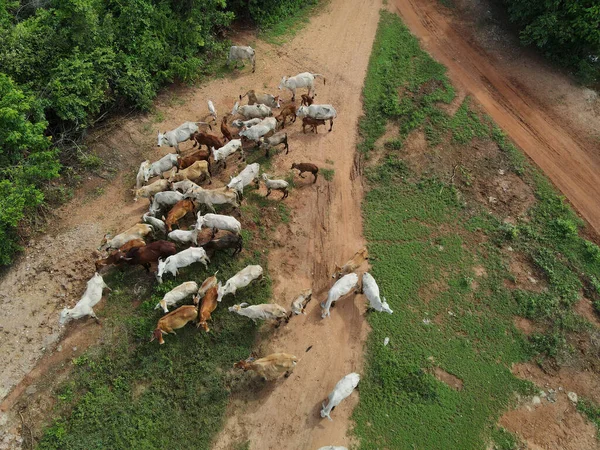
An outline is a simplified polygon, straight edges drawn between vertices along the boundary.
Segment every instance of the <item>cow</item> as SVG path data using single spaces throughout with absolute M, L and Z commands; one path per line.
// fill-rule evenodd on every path
M 195 228 L 191 230 L 175 230 L 169 233 L 167 237 L 171 240 L 180 244 L 190 244 L 192 243 L 197 246 L 202 246 L 209 242 L 213 239 L 217 232 L 217 228 L 210 229 L 206 229 L 202 230 L 199 228 Z
M 354 256 L 341 267 L 335 264 L 335 272 L 332 276 L 332 278 L 339 278 L 344 275 L 352 272 L 359 268 L 369 257 L 367 248 L 363 247 L 362 249 L 356 252 Z
M 199 131 L 193 134 L 189 139 L 194 141 L 193 148 L 197 145 L 200 150 L 203 145 L 206 145 L 207 149 L 205 150 L 209 151 L 211 147 L 218 148 L 225 146 L 224 140 L 216 135 L 211 133 L 207 133 Z
M 238 133 L 229 126 L 228 121 L 232 114 L 227 113 L 229 114 L 224 115 L 221 122 L 221 132 L 223 136 L 224 140 L 229 141 L 239 137 Z
M 201 246 L 212 256 L 216 250 L 223 250 L 231 248 L 234 250 L 230 257 L 233 257 L 241 252 L 243 248 L 243 240 L 241 235 L 228 232 L 226 234 L 210 241 Z
M 275 130 L 277 127 L 277 120 L 272 117 L 268 117 L 260 122 L 260 123 L 239 132 L 240 137 L 249 141 L 254 141 L 256 146 L 258 145 L 260 138 Z
M 198 290 L 197 294 L 194 298 L 194 304 L 198 304 L 199 299 L 200 299 L 205 295 L 208 290 L 214 287 L 218 287 L 218 281 L 216 276 L 218 272 L 217 270 L 213 276 L 206 278 Z
M 244 160 L 244 154 L 242 146 L 242 141 L 239 139 L 233 139 L 226 144 L 222 147 L 217 149 L 212 148 L 213 158 L 216 164 L 220 161 L 223 161 L 223 167 L 226 168 L 226 159 L 237 151 L 239 150 L 241 153 L 241 159 Z
M 155 307 L 155 309 L 162 308 L 165 314 L 168 313 L 168 307 L 176 304 L 187 297 L 191 295 L 195 295 L 198 290 L 198 286 L 196 282 L 192 281 L 187 282 L 183 283 L 165 294 L 163 298 Z
M 305 315 L 305 310 L 307 305 L 310 301 L 312 297 L 312 289 L 307 289 L 300 294 L 292 303 L 291 309 L 293 314 L 298 315 L 302 314 Z
M 180 170 L 176 173 L 176 168 L 173 168 L 171 174 L 169 178 L 169 182 L 173 183 L 185 180 L 199 181 L 202 179 L 208 179 L 210 184 L 212 184 L 211 174 L 208 165 L 208 161 L 202 160 L 195 162 L 190 166 L 185 169 Z
M 243 95 L 239 95 L 240 102 L 244 97 L 248 97 L 248 105 L 263 104 L 272 108 L 280 108 L 279 96 L 274 96 L 270 94 L 256 94 L 254 90 L 249 90 Z
M 278 145 L 283 144 L 286 151 L 286 156 L 289 152 L 288 135 L 286 132 L 281 131 L 276 133 L 269 137 L 264 137 L 260 138 L 259 143 L 259 147 L 261 150 L 265 150 L 265 157 L 270 157 L 269 153 L 270 149 Z
M 201 327 L 205 332 L 209 332 L 210 330 L 206 322 L 211 318 L 211 314 L 216 308 L 218 304 L 217 299 L 218 295 L 217 290 L 217 286 L 213 286 L 207 290 L 201 299 L 197 295 L 194 299 L 194 303 L 197 304 L 200 302 L 200 306 L 197 327 Z
M 322 314 L 322 318 L 330 316 L 330 308 L 333 302 L 335 302 L 349 293 L 352 289 L 357 288 L 358 284 L 358 275 L 354 273 L 351 273 L 344 276 L 335 283 L 329 291 L 327 299 L 325 303 L 320 303 L 323 310 Z
M 232 125 L 238 128 L 249 128 L 259 123 L 264 119 L 260 118 L 254 118 L 244 121 L 240 120 L 242 119 L 237 119 L 232 122 Z
M 322 403 L 322 408 L 320 412 L 321 417 L 323 418 L 327 417 L 331 422 L 330 414 L 336 406 L 340 404 L 344 399 L 351 395 L 351 394 L 358 384 L 360 380 L 359 374 L 355 373 L 350 373 L 341 379 L 336 385 L 333 390 L 329 395 L 327 401 Z
M 149 210 L 148 214 L 153 217 L 157 215 L 164 208 L 171 207 L 184 198 L 184 194 L 174 191 L 165 191 L 157 193 L 153 198 Z
M 101 300 L 103 289 L 110 289 L 103 280 L 102 276 L 96 273 L 87 283 L 87 287 L 82 297 L 72 309 L 64 308 L 61 313 L 59 319 L 59 323 L 61 326 L 67 323 L 68 321 L 78 319 L 87 316 L 94 318 L 99 324 L 99 320 L 94 312 L 93 307 Z
M 237 290 L 248 285 L 254 280 L 262 277 L 263 271 L 262 267 L 259 265 L 249 265 L 234 275 L 234 276 L 227 280 L 223 287 L 219 282 L 219 295 L 218 300 L 220 303 L 223 297 L 229 294 L 235 295 Z
M 314 94 L 314 79 L 317 77 L 323 77 L 324 85 L 326 84 L 326 80 L 324 76 L 320 74 L 312 73 L 308 72 L 304 72 L 292 77 L 288 77 L 284 76 L 281 80 L 279 86 L 280 91 L 281 89 L 286 88 L 292 92 L 292 101 L 295 101 L 296 89 L 305 87 L 309 88 L 307 94 L 310 95 L 312 90 Z
M 237 192 L 225 187 L 222 188 L 212 189 L 195 188 L 184 194 L 185 198 L 192 198 L 200 204 L 207 205 L 210 209 L 214 211 L 214 205 L 228 204 L 235 208 L 239 208 L 239 204 Z
M 252 357 L 249 358 L 244 361 L 240 361 L 234 365 L 234 368 L 244 369 L 244 371 L 253 370 L 265 380 L 273 380 L 278 378 L 284 373 L 286 378 L 291 374 L 298 361 L 297 357 L 293 355 L 285 353 L 274 353 L 257 360 Z
M 114 265 L 123 262 L 122 255 L 126 254 L 130 249 L 145 246 L 146 244 L 144 240 L 140 239 L 135 239 L 128 242 L 113 252 L 105 258 L 95 261 L 96 272 L 100 272 L 102 268 L 108 265 Z
M 160 179 L 152 183 L 138 189 L 133 190 L 135 195 L 133 200 L 136 201 L 140 198 L 149 198 L 153 197 L 156 193 L 164 191 L 170 189 L 170 184 L 168 180 L 164 179 Z
M 270 195 L 272 190 L 277 190 L 283 192 L 282 200 L 286 198 L 289 194 L 288 190 L 289 182 L 280 179 L 276 180 L 269 179 L 270 175 L 263 173 L 262 177 L 266 187 L 267 191 L 266 198 Z
M 128 242 L 135 239 L 142 239 L 146 236 L 154 231 L 151 225 L 145 224 L 137 224 L 109 240 L 109 234 L 105 235 L 98 250 L 117 249 L 124 245 Z
M 392 314 L 393 312 L 386 301 L 385 297 L 380 297 L 379 288 L 375 280 L 372 275 L 367 272 L 362 275 L 361 290 L 365 295 L 369 301 L 370 307 L 376 311 L 381 312 L 386 312 Z
M 243 193 L 243 189 L 247 186 L 254 182 L 258 188 L 259 178 L 260 166 L 257 162 L 246 166 L 237 176 L 233 177 L 227 185 L 227 187 L 231 189 L 235 189 L 242 199 Z
M 165 223 L 167 230 L 170 233 L 174 224 L 178 224 L 179 220 L 185 217 L 190 211 L 193 215 L 195 213 L 196 207 L 193 200 L 187 199 L 183 199 L 178 202 L 172 207 L 167 216 Z
M 237 234 L 241 233 L 241 224 L 238 220 L 231 216 L 215 214 L 208 213 L 203 216 L 198 212 L 196 227 L 199 228 L 203 227 L 214 228 L 230 231 Z
M 248 303 L 242 303 L 228 308 L 229 312 L 234 312 L 242 316 L 250 318 L 255 324 L 257 320 L 272 320 L 277 322 L 278 327 L 283 319 L 287 323 L 291 315 L 286 310 L 286 309 L 277 304 L 269 303 L 254 305 L 248 305 Z
M 260 118 L 262 119 L 273 115 L 271 108 L 265 105 L 261 104 L 255 105 L 245 105 L 239 107 L 237 113 L 241 115 L 246 119 Z
M 144 213 L 142 217 L 143 222 L 150 224 L 150 225 L 164 234 L 165 232 L 166 234 L 166 227 L 165 223 L 161 220 L 152 216 L 148 213 Z
M 281 128 L 285 128 L 285 123 L 288 117 L 291 116 L 291 123 L 295 122 L 297 118 L 296 111 L 296 105 L 293 103 L 289 103 L 281 110 L 280 114 L 276 117 L 277 121 L 281 124 Z
M 145 178 L 145 174 L 146 172 L 149 168 L 151 164 L 149 160 L 144 160 L 140 165 L 138 172 L 136 176 L 136 188 L 134 189 L 140 189 L 147 180 Z
M 177 276 L 179 267 L 180 268 L 186 267 L 196 262 L 201 262 L 207 269 L 207 265 L 210 261 L 206 254 L 205 250 L 202 248 L 192 247 L 168 257 L 166 260 L 158 259 L 158 271 L 156 277 L 159 284 L 162 284 L 162 275 L 165 273 L 170 273 L 175 277 Z
M 157 326 L 152 335 L 151 342 L 155 339 L 158 339 L 160 345 L 164 344 L 163 335 L 168 333 L 175 334 L 174 330 L 182 328 L 189 322 L 197 319 L 198 315 L 198 311 L 196 307 L 192 305 L 186 305 L 180 307 L 164 316 L 158 321 Z
M 204 122 L 186 122 L 175 129 L 164 133 L 158 132 L 158 147 L 161 147 L 164 143 L 171 147 L 175 147 L 178 154 L 180 153 L 179 143 L 189 140 L 192 134 L 199 129 L 198 125 L 201 124 L 211 126 Z
M 211 154 L 210 150 L 199 150 L 187 156 L 178 158 L 178 162 L 177 167 L 179 170 L 186 169 L 197 161 L 207 161 L 209 170 L 210 170 L 210 163 L 209 159 Z
M 301 117 L 309 117 L 313 119 L 324 120 L 330 120 L 330 127 L 329 131 L 333 130 L 332 129 L 333 123 L 333 119 L 337 117 L 337 113 L 335 109 L 332 105 L 326 104 L 313 104 L 309 106 L 300 106 L 297 111 L 297 115 Z
M 305 178 L 302 174 L 306 172 L 311 172 L 314 177 L 313 183 L 316 183 L 318 175 L 319 168 L 315 164 L 309 163 L 293 163 L 291 167 L 292 170 L 295 169 L 299 170 L 299 175 L 301 178 Z
M 168 171 L 177 166 L 178 162 L 178 155 L 173 153 L 169 153 L 157 161 L 149 165 L 146 169 L 144 173 L 144 179 L 146 182 L 151 178 L 155 176 L 159 176 L 163 179 L 163 173 Z
M 237 66 L 238 61 L 242 61 L 249 60 L 252 64 L 252 72 L 255 73 L 255 51 L 252 47 L 246 46 L 231 46 L 229 52 L 227 60 L 228 67 L 232 61 L 235 61 Z
M 174 243 L 162 240 L 158 240 L 142 247 L 134 248 L 130 249 L 126 254 L 121 256 L 121 259 L 130 265 L 141 265 L 145 268 L 146 272 L 149 272 L 152 263 L 158 263 L 159 259 L 172 256 L 177 252 L 176 247 Z
M 302 128 L 304 135 L 306 132 L 306 127 L 310 127 L 310 130 L 316 134 L 318 134 L 318 126 L 325 126 L 326 124 L 324 119 L 316 119 L 309 117 L 303 117 L 302 120 Z
M 175 191 L 180 191 L 178 192 L 186 193 L 190 190 L 194 188 L 199 188 L 200 186 L 193 182 L 189 180 L 186 179 L 181 181 L 177 182 L 171 184 L 171 189 Z

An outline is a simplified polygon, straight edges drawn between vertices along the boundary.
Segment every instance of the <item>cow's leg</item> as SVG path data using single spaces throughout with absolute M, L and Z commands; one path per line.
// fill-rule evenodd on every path
M 314 179 L 313 184 L 316 183 L 318 175 L 318 172 L 316 172 L 312 175 L 314 175 Z
M 269 146 L 267 146 L 265 152 L 265 157 L 268 158 L 270 157 L 269 148 Z
M 286 151 L 286 156 L 289 152 L 289 146 L 286 138 L 286 141 L 284 143 Z
M 300 172 L 299 175 L 301 178 L 305 178 L 306 177 L 301 174 L 304 172 Z
M 286 189 L 282 192 L 284 192 L 284 196 L 283 194 L 282 200 L 286 198 L 287 198 L 287 197 L 289 194 L 288 190 Z
M 268 187 L 267 189 L 267 193 L 265 197 L 268 197 L 271 193 L 271 191 Z
M 333 119 L 330 119 L 330 127 L 329 132 L 333 131 L 332 130 L 333 124 Z
M 295 99 L 296 89 L 294 88 L 291 89 L 293 96 L 292 94 L 292 99 L 290 100 L 295 101 Z

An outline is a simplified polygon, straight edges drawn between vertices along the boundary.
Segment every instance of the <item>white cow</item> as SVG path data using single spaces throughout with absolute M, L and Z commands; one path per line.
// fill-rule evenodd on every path
M 229 312 L 234 312 L 242 316 L 252 319 L 255 324 L 257 320 L 274 320 L 288 318 L 288 312 L 282 307 L 276 304 L 266 304 L 252 305 L 248 306 L 248 303 L 242 303 L 228 308 Z
M 306 116 L 315 119 L 330 120 L 330 127 L 329 131 L 333 130 L 332 129 L 333 123 L 333 119 L 337 117 L 337 112 L 332 105 L 324 104 L 315 104 L 308 106 L 300 106 L 297 111 L 297 116 L 302 117 Z
M 239 208 L 238 193 L 225 187 L 214 189 L 204 189 L 200 187 L 189 191 L 183 196 L 186 198 L 192 198 L 198 202 L 198 203 L 207 205 L 210 209 L 214 211 L 214 205 L 228 204 L 235 208 Z
M 308 94 L 310 97 L 311 89 L 314 93 L 314 79 L 317 77 L 322 77 L 324 81 L 324 84 L 326 84 L 326 78 L 321 74 L 312 73 L 308 72 L 304 72 L 292 77 L 288 77 L 284 76 L 281 80 L 279 86 L 279 90 L 286 88 L 292 92 L 292 101 L 295 101 L 296 89 L 305 87 L 308 88 Z
M 322 418 L 326 417 L 331 420 L 330 414 L 335 407 L 351 394 L 358 384 L 360 380 L 359 374 L 355 373 L 350 373 L 341 379 L 336 385 L 328 397 L 328 401 L 327 406 L 324 401 L 320 413 Z
M 237 234 L 241 233 L 241 224 L 238 220 L 231 216 L 215 214 L 208 213 L 203 216 L 198 212 L 196 227 L 199 228 L 205 227 L 208 228 L 215 228 L 230 231 Z
M 143 222 L 144 222 L 149 224 L 156 229 L 162 232 L 162 233 L 166 233 L 166 227 L 165 223 L 161 220 L 152 216 L 148 213 L 146 213 L 142 216 Z
M 240 149 L 242 161 L 244 158 L 244 154 L 242 146 L 242 141 L 239 139 L 233 139 L 226 144 L 222 147 L 218 149 L 212 149 L 213 157 L 216 164 L 220 161 L 223 161 L 223 165 L 226 169 L 226 159 Z
M 364 273 L 362 277 L 362 291 L 365 295 L 369 301 L 370 307 L 374 309 L 379 312 L 386 312 L 392 314 L 393 312 L 386 301 L 385 297 L 380 298 L 379 288 L 373 276 L 368 273 Z
M 178 155 L 173 153 L 169 153 L 163 157 L 146 168 L 144 175 L 144 180 L 147 182 L 151 177 L 158 176 L 163 177 L 163 173 L 168 171 L 177 166 L 178 162 Z
M 283 131 L 280 131 L 267 138 L 262 137 L 259 141 L 260 142 L 259 147 L 261 150 L 265 150 L 265 156 L 269 158 L 269 151 L 271 148 L 281 144 L 283 144 L 287 154 L 289 153 L 288 136 L 287 132 Z
M 262 177 L 264 182 L 267 189 L 266 198 L 270 195 L 272 190 L 280 190 L 283 194 L 282 200 L 286 198 L 289 193 L 287 189 L 289 185 L 287 181 L 279 179 L 280 180 L 275 180 L 269 179 L 270 175 L 263 173 Z
M 253 182 L 255 182 L 257 187 L 258 187 L 260 166 L 257 162 L 252 164 L 248 165 L 236 176 L 231 179 L 227 186 L 228 188 L 236 190 L 241 197 L 243 194 L 243 189 L 247 186 Z
M 198 124 L 209 125 L 204 122 L 186 122 L 181 125 L 175 129 L 167 132 L 163 133 L 158 132 L 158 146 L 160 147 L 164 144 L 168 145 L 176 148 L 177 153 L 180 153 L 179 143 L 189 140 L 192 134 L 198 131 Z
M 178 182 L 172 183 L 171 188 L 171 189 L 175 191 L 179 191 L 183 193 L 187 193 L 189 190 L 200 187 L 199 185 L 187 179 Z
M 144 160 L 140 165 L 136 178 L 136 189 L 140 189 L 147 180 L 145 178 L 145 174 L 147 170 L 148 170 L 150 166 L 150 161 L 148 160 Z
M 232 125 L 238 128 L 249 128 L 260 123 L 263 120 L 260 118 L 254 118 L 249 120 L 243 121 L 241 119 L 237 119 L 233 121 L 232 120 Z
M 310 301 L 312 297 L 312 289 L 307 289 L 292 302 L 291 310 L 295 315 L 306 314 L 305 311 L 307 305 Z
M 267 134 L 272 131 L 276 130 L 277 125 L 277 121 L 274 117 L 269 117 L 264 119 L 259 123 L 251 127 L 246 129 L 239 132 L 239 135 L 258 144 L 259 139 Z
M 198 245 L 197 239 L 200 231 L 199 229 L 188 230 L 184 230 L 178 229 L 179 230 L 174 230 L 168 233 L 167 238 L 175 242 L 182 244 L 189 244 L 194 243 L 192 244 Z
M 146 186 L 134 190 L 135 195 L 133 200 L 136 201 L 140 198 L 149 198 L 155 195 L 156 193 L 164 191 L 170 189 L 170 184 L 168 180 L 164 179 L 160 179 Z
M 259 118 L 263 118 L 268 117 L 273 115 L 271 108 L 263 104 L 258 104 L 254 105 L 243 105 L 238 108 L 237 113 L 243 116 L 247 119 Z
M 92 308 L 102 299 L 102 292 L 104 288 L 111 290 L 105 283 L 101 275 L 95 273 L 93 277 L 88 281 L 86 290 L 81 298 L 73 308 L 64 308 L 61 313 L 59 319 L 59 324 L 63 325 L 71 320 L 78 319 L 86 316 L 90 316 L 99 322 L 99 321 Z
M 344 276 L 337 281 L 332 287 L 329 291 L 327 299 L 325 303 L 321 303 L 322 309 L 323 307 L 322 318 L 330 316 L 330 308 L 332 303 L 338 300 L 342 297 L 348 294 L 350 291 L 358 286 L 358 275 L 355 273 L 351 273 Z
M 232 61 L 236 61 L 236 68 L 238 60 L 239 61 L 249 60 L 252 64 L 252 72 L 255 73 L 255 51 L 252 47 L 246 46 L 231 46 L 227 60 L 227 65 L 229 65 Z
M 156 309 L 162 308 L 165 314 L 168 313 L 168 307 L 176 304 L 188 296 L 196 294 L 198 290 L 198 286 L 196 282 L 192 281 L 187 281 L 189 282 L 185 282 L 166 293 L 162 300 L 155 306 L 155 310 Z
M 113 249 L 117 249 L 124 245 L 128 242 L 135 239 L 143 239 L 147 235 L 154 232 L 152 225 L 147 224 L 137 224 L 110 239 L 108 234 L 105 235 L 99 249 L 104 250 Z
M 218 296 L 217 301 L 220 303 L 224 296 L 231 294 L 235 295 L 237 290 L 247 286 L 254 280 L 262 277 L 263 271 L 262 267 L 259 265 L 249 265 L 237 273 L 232 277 L 226 281 L 225 285 L 218 284 Z
M 214 106 L 213 102 L 210 100 L 208 100 L 208 109 L 210 113 L 211 117 L 212 115 L 216 123 L 218 117 L 216 109 Z
M 158 259 L 158 271 L 156 277 L 159 283 L 162 284 L 162 275 L 165 273 L 171 273 L 175 278 L 177 275 L 179 267 L 180 268 L 186 267 L 196 262 L 200 262 L 204 264 L 206 268 L 208 263 L 210 261 L 204 249 L 199 247 L 191 247 L 167 258 L 165 261 Z
M 184 194 L 174 191 L 163 191 L 165 192 L 160 192 L 155 195 L 150 206 L 148 215 L 152 216 L 156 216 L 160 211 L 163 208 L 171 207 L 184 198 Z

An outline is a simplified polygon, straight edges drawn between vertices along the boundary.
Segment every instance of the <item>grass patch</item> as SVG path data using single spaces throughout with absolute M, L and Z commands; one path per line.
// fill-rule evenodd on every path
M 598 439 L 600 439 L 600 406 L 588 399 L 583 398 L 579 398 L 577 405 L 577 410 L 586 416 L 591 422 L 595 424 L 598 429 Z
M 488 117 L 478 112 L 467 97 L 452 116 L 439 106 L 451 102 L 455 95 L 442 67 L 419 48 L 418 42 L 395 15 L 382 11 L 363 93 L 365 116 L 361 118 L 359 151 L 369 154 L 391 120 L 400 130 L 399 138 L 385 144 L 377 164 L 365 167 L 368 188 L 363 205 L 365 230 L 374 276 L 395 314 L 372 313 L 367 317 L 373 330 L 368 338 L 366 368 L 360 387 L 360 403 L 354 412 L 355 434 L 360 438 L 361 448 L 485 448 L 491 441 L 497 449 L 518 448 L 517 438 L 495 425 L 502 412 L 513 404 L 514 393 L 531 394 L 534 386 L 511 375 L 511 364 L 533 359 L 560 365 L 562 354 L 568 352 L 571 333 L 584 333 L 583 321 L 572 310 L 582 291 L 600 303 L 600 248 L 579 236 L 583 223 L 541 173 L 534 168 Z M 535 191 L 535 202 L 523 219 L 513 224 L 502 221 L 506 217 L 493 211 L 469 190 L 481 175 L 469 168 L 471 144 L 475 141 L 492 147 L 497 144 L 496 154 Z M 410 159 L 403 160 L 403 143 L 412 130 L 423 131 L 429 151 L 443 151 L 448 147 L 464 150 L 462 163 L 455 167 L 458 183 L 449 180 L 454 167 L 439 168 L 433 161 L 427 168 L 414 168 Z M 548 289 L 538 292 L 508 288 L 504 281 L 514 279 L 508 268 L 507 246 L 527 257 L 543 277 Z M 516 314 L 532 319 L 544 331 L 527 337 L 512 325 Z M 456 391 L 431 375 L 436 366 L 462 380 L 464 389 Z M 380 344 L 388 336 L 391 343 L 387 348 Z
M 321 168 L 319 172 L 320 172 L 325 180 L 330 181 L 328 182 L 332 181 L 335 173 L 335 170 L 333 169 Z
M 238 374 L 232 370 L 233 363 L 250 355 L 258 327 L 250 321 L 228 312 L 227 307 L 243 301 L 252 304 L 270 302 L 271 283 L 267 273 L 266 255 L 263 251 L 269 244 L 260 237 L 260 229 L 269 230 L 284 212 L 283 206 L 276 211 L 270 201 L 267 207 L 260 206 L 250 191 L 244 207 L 253 210 L 244 224 L 245 249 L 240 258 L 232 259 L 222 252 L 212 258 L 207 272 L 200 263 L 183 269 L 176 279 L 167 278 L 161 286 L 141 269 L 127 268 L 123 272 L 116 269 L 104 277 L 112 290 L 100 315 L 103 322 L 103 345 L 92 349 L 72 362 L 74 366 L 70 380 L 57 388 L 57 405 L 52 416 L 56 418 L 46 429 L 39 445 L 40 449 L 140 448 L 149 449 L 172 448 L 191 448 L 208 449 L 214 435 L 221 427 L 230 391 L 236 387 Z M 226 298 L 213 314 L 208 335 L 190 325 L 165 338 L 165 346 L 149 341 L 151 333 L 162 314 L 153 308 L 166 292 L 185 281 L 192 280 L 200 283 L 217 270 L 219 279 L 223 281 L 248 264 L 262 264 L 266 275 L 264 281 L 252 283 L 235 297 Z
M 259 34 L 260 38 L 274 45 L 282 45 L 291 39 L 303 28 L 310 22 L 310 18 L 329 2 L 322 0 L 308 0 L 303 2 L 282 2 L 276 7 L 277 11 L 270 11 L 271 15 L 278 18 L 267 25 L 263 26 Z

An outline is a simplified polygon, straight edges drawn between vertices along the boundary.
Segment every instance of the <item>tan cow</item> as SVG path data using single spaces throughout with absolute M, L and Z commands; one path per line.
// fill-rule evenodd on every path
M 109 239 L 109 234 L 105 235 L 101 243 L 99 250 L 110 249 L 118 249 L 130 241 L 136 239 L 142 239 L 146 236 L 154 231 L 152 226 L 145 224 L 140 224 L 138 223 L 122 233 L 119 234 L 111 239 Z
M 195 162 L 190 166 L 185 169 L 176 172 L 177 168 L 174 168 L 169 179 L 170 182 L 177 182 L 185 180 L 191 180 L 189 181 L 199 182 L 199 180 L 205 178 L 209 180 L 209 184 L 212 183 L 211 176 L 210 172 L 208 168 L 208 162 L 204 160 L 200 160 Z
M 204 331 L 209 332 L 210 330 L 207 324 L 207 320 L 211 319 L 211 314 L 216 308 L 218 304 L 217 299 L 218 295 L 217 286 L 214 286 L 205 293 L 203 299 L 202 297 L 199 313 L 197 327 L 202 327 Z M 196 297 L 193 303 L 197 303 Z
M 162 192 L 170 189 L 170 184 L 168 180 L 164 179 L 160 179 L 148 185 L 133 191 L 135 195 L 134 201 L 136 201 L 140 198 L 150 198 L 159 192 Z
M 255 371 L 258 375 L 262 376 L 265 380 L 273 380 L 279 378 L 283 373 L 287 377 L 290 375 L 298 361 L 297 357 L 293 355 L 285 353 L 275 353 L 257 360 L 251 357 L 244 361 L 241 361 L 235 364 L 234 367 L 243 369 L 244 371 L 251 370 Z
M 355 255 L 341 267 L 336 264 L 335 267 L 336 271 L 332 276 L 332 278 L 340 278 L 344 275 L 348 274 L 354 271 L 360 267 L 369 257 L 368 252 L 366 247 L 363 247 L 362 249 L 355 253 Z
M 165 221 L 166 228 L 169 233 L 172 231 L 172 227 L 174 224 L 178 224 L 179 220 L 185 217 L 189 213 L 195 213 L 196 206 L 193 200 L 187 199 L 183 199 L 178 202 L 173 206 L 169 212 Z
M 151 342 L 155 339 L 159 339 L 159 344 L 164 344 L 163 335 L 168 333 L 175 334 L 174 330 L 184 327 L 189 322 L 198 318 L 198 311 L 196 307 L 192 305 L 186 305 L 180 307 L 164 316 L 158 321 L 157 326 L 152 335 Z

